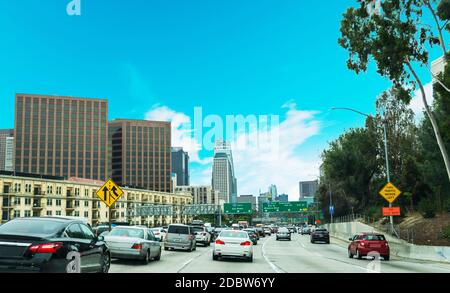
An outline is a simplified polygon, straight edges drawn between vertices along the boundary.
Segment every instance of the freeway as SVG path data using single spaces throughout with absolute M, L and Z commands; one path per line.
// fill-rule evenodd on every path
M 236 260 L 230 260 L 212 261 L 212 250 L 213 244 L 209 247 L 198 246 L 196 251 L 192 252 L 174 251 L 164 251 L 160 261 L 153 261 L 146 265 L 136 261 L 112 260 L 110 273 L 366 273 L 380 272 L 385 273 L 450 273 L 450 264 L 437 263 L 402 259 L 391 256 L 391 260 L 387 262 L 382 260 L 378 262 L 367 259 L 349 259 L 347 255 L 347 243 L 331 238 L 331 244 L 311 244 L 308 235 L 293 234 L 292 241 L 276 241 L 274 236 L 262 238 L 254 248 L 254 259 L 253 263 Z

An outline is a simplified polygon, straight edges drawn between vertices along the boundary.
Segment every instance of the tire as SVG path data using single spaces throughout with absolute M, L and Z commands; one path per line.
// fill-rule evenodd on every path
M 390 255 L 386 255 L 388 256 L 384 256 L 383 258 L 385 261 L 389 261 L 390 259 Z
M 279 238 L 276 238 L 276 241 L 279 241 Z
M 362 259 L 362 255 L 360 255 L 359 250 L 356 250 L 356 255 L 358 259 Z
M 311 241 L 309 242 L 313 243 L 315 242 L 311 239 Z
M 170 249 L 168 247 L 164 247 L 164 250 L 167 251 Z
M 350 249 L 348 249 L 348 257 L 352 259 L 353 259 L 353 254 L 352 254 Z
M 103 255 L 102 262 L 101 270 L 100 273 L 105 273 L 105 274 L 109 272 L 110 267 L 111 263 L 111 258 L 109 253 L 107 251 L 107 253 Z
M 156 261 L 160 261 L 162 252 L 160 248 L 159 254 L 153 259 Z
M 219 258 L 218 256 L 213 253 L 212 257 L 213 261 L 217 261 Z
M 146 254 L 142 260 L 143 264 L 148 264 L 150 261 L 150 251 L 147 251 Z
M 291 241 L 291 238 L 289 238 L 289 241 Z
M 326 244 L 330 244 L 330 240 L 328 240 L 327 239 Z
M 247 258 L 247 262 L 253 262 L 253 253 L 251 256 Z

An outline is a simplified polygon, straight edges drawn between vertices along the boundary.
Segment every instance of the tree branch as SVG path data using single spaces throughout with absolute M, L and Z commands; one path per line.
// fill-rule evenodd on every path
M 446 53 L 446 49 L 442 33 L 442 30 L 440 26 L 438 18 L 432 6 L 431 5 L 429 0 L 424 0 L 424 2 L 429 9 L 433 17 L 436 24 L 437 29 L 439 34 L 439 39 L 444 56 Z

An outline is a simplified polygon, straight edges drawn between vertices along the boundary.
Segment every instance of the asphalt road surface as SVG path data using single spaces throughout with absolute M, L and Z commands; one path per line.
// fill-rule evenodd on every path
M 293 234 L 292 241 L 276 241 L 275 236 L 262 238 L 254 248 L 254 259 L 252 263 L 238 260 L 228 260 L 212 261 L 212 254 L 213 244 L 209 247 L 197 246 L 197 250 L 192 252 L 176 251 L 164 251 L 160 261 L 152 261 L 146 265 L 138 261 L 120 260 L 113 259 L 110 271 L 112 273 L 353 273 L 379 273 L 450 273 L 450 264 L 437 263 L 396 258 L 391 256 L 391 261 L 364 259 L 360 260 L 347 258 L 347 243 L 333 238 L 331 240 L 331 244 L 310 244 L 309 235 Z

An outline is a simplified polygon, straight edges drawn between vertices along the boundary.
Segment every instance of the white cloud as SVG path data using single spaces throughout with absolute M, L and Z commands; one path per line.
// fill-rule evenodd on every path
M 183 147 L 183 149 L 189 153 L 190 162 L 203 164 L 207 164 L 211 162 L 211 158 L 205 159 L 200 159 L 199 154 L 201 147 L 195 140 L 192 135 L 191 122 L 191 118 L 185 114 L 180 112 L 177 112 L 167 107 L 168 106 L 155 105 L 152 109 L 145 114 L 145 120 L 162 121 L 167 121 L 171 122 L 172 138 L 172 147 Z
M 423 117 L 424 106 L 422 96 L 420 89 L 419 89 L 417 90 L 416 90 L 412 99 L 410 103 L 410 107 L 413 111 L 416 116 L 416 119 L 419 120 Z M 433 104 L 434 97 L 433 96 L 433 88 L 432 81 L 424 86 L 427 101 L 430 106 Z
M 289 101 L 281 107 L 285 112 L 279 123 L 273 124 L 268 128 L 262 127 L 261 123 L 247 131 L 238 131 L 232 145 L 235 172 L 238 182 L 238 194 L 249 194 L 258 195 L 259 190 L 265 192 L 270 184 L 276 184 L 279 192 L 289 194 L 291 200 L 298 200 L 299 192 L 298 181 L 303 180 L 308 180 L 317 178 L 319 171 L 320 157 L 302 157 L 299 147 L 308 139 L 318 134 L 320 129 L 320 122 L 314 118 L 318 112 L 298 110 L 295 102 Z M 212 158 L 200 159 L 199 154 L 201 148 L 194 139 L 192 134 L 191 119 L 188 115 L 173 110 L 165 106 L 155 105 L 145 116 L 147 120 L 172 121 L 172 146 L 182 146 L 189 154 L 192 163 L 200 163 L 200 165 L 191 166 L 191 184 L 211 184 Z

